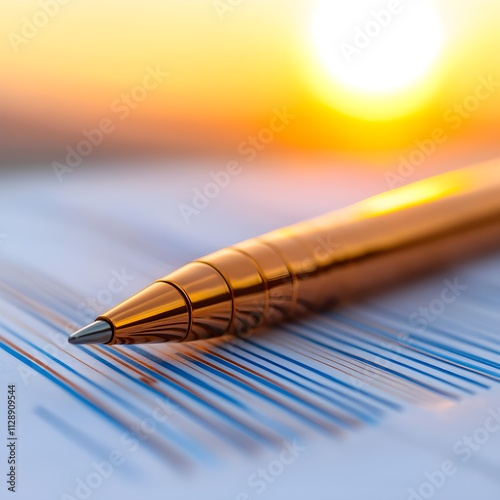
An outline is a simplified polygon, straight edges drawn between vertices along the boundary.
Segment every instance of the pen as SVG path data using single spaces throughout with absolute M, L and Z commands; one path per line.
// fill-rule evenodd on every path
M 300 317 L 313 311 L 329 307 L 381 289 L 398 281 L 457 262 L 465 258 L 500 246 L 500 159 L 457 170 L 398 188 L 325 215 L 277 230 L 218 251 L 188 264 L 160 279 L 97 318 L 95 322 L 72 334 L 69 338 L 71 344 L 126 344 L 192 340 L 209 338 L 229 333 L 245 337 L 259 327 Z

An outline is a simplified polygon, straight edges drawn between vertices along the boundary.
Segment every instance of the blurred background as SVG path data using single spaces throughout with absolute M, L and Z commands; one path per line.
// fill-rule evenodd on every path
M 291 169 L 334 168 L 351 165 L 358 169 L 383 173 L 390 188 L 411 176 L 421 176 L 499 155 L 498 129 L 500 118 L 500 3 L 494 0 L 368 0 L 345 1 L 277 0 L 146 0 L 140 1 L 19 0 L 2 4 L 0 59 L 0 164 L 2 169 L 48 169 L 59 178 L 71 169 L 110 164 L 117 170 L 121 163 L 149 160 L 167 160 L 165 168 L 186 168 L 203 158 L 224 168 L 230 158 L 256 167 L 274 158 Z

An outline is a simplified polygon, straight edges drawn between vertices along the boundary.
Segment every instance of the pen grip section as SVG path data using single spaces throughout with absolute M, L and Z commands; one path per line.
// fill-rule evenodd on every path
M 172 284 L 184 293 L 191 309 L 191 328 L 184 340 L 192 340 L 230 333 L 243 337 L 250 335 L 254 330 L 266 324 L 276 323 L 289 318 L 294 309 L 295 298 L 294 291 L 294 277 L 281 256 L 268 246 L 256 240 L 251 240 L 211 254 L 167 276 L 162 280 Z
M 357 281 L 356 276 L 357 272 L 350 259 L 345 246 L 341 245 L 338 231 L 333 230 L 323 233 L 308 235 L 285 229 L 266 234 L 260 238 L 261 243 L 274 250 L 286 264 L 293 278 L 294 292 L 294 298 L 289 316 L 304 316 L 316 310 L 330 307 L 352 295 L 354 287 Z
M 207 256 L 199 261 L 216 269 L 225 280 L 232 297 L 233 310 L 232 319 L 227 332 L 243 337 L 248 336 L 254 329 L 258 328 L 264 324 L 268 302 L 268 294 L 266 281 L 255 262 L 248 256 L 233 248 L 228 248 Z
M 189 330 L 182 340 L 187 341 L 215 337 L 227 333 L 233 320 L 233 301 L 232 294 L 227 282 L 218 270 L 208 264 L 196 261 L 182 267 L 160 280 L 177 288 L 184 296 L 190 312 L 190 326 Z
M 258 239 L 253 239 L 241 243 L 232 247 L 232 250 L 240 253 L 252 262 L 256 270 L 260 275 L 265 286 L 265 296 L 264 307 L 262 311 L 263 317 L 259 324 L 273 324 L 281 322 L 291 317 L 295 308 L 296 296 L 295 276 L 290 270 L 282 256 L 273 249 Z

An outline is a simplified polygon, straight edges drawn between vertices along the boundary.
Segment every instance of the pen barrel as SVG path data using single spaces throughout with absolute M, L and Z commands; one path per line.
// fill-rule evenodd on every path
M 397 281 L 457 262 L 476 253 L 500 247 L 500 163 L 492 163 L 456 171 L 406 186 L 306 222 L 283 228 L 214 253 L 184 267 L 161 280 L 173 283 L 183 290 L 192 309 L 190 330 L 184 341 L 228 333 L 244 336 L 263 325 L 275 323 L 333 305 L 385 287 Z
M 261 236 L 259 240 L 275 249 L 282 257 L 293 276 L 295 302 L 292 314 L 300 315 L 356 298 L 371 292 L 380 290 L 399 281 L 454 264 L 474 255 L 500 248 L 500 161 L 495 161 L 455 171 L 408 185 L 371 198 L 332 213 Z
M 196 340 L 231 333 L 244 337 L 265 324 L 272 324 L 296 317 L 352 299 L 412 276 L 459 261 L 466 257 L 495 248 L 500 248 L 500 161 L 489 163 L 456 171 L 396 189 L 318 218 L 277 230 L 219 251 L 186 265 L 98 317 L 113 326 L 113 339 L 108 343 L 129 343 Z

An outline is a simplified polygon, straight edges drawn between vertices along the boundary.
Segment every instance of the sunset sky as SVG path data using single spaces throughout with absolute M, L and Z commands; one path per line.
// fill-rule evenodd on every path
M 0 129 L 1 165 L 12 166 L 63 159 L 66 145 L 80 141 L 82 130 L 91 130 L 107 119 L 114 127 L 93 158 L 129 155 L 217 155 L 236 148 L 241 141 L 268 125 L 276 109 L 293 114 L 293 125 L 276 134 L 273 148 L 303 155 L 339 153 L 371 164 L 383 163 L 396 152 L 414 149 L 416 140 L 428 139 L 438 127 L 446 137 L 444 147 L 460 151 L 480 151 L 486 158 L 499 154 L 500 94 L 500 3 L 489 0 L 363 0 L 358 2 L 291 0 L 167 0 L 122 1 L 72 0 L 20 0 L 3 4 L 0 28 L 4 41 L 0 46 Z M 144 77 L 156 71 L 157 80 L 147 77 L 144 93 Z

